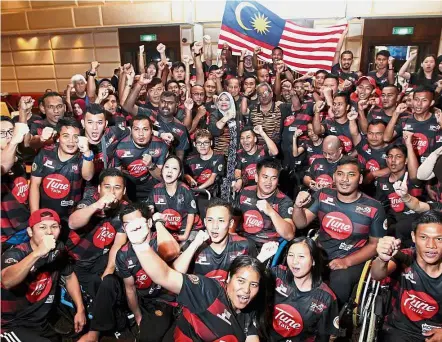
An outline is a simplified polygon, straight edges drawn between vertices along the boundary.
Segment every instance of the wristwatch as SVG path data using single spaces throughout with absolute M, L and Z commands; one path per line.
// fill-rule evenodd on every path
M 95 77 L 96 76 L 96 72 L 94 73 L 90 71 L 87 71 L 86 74 L 87 76 L 91 76 Z
M 90 154 L 91 153 L 89 157 L 87 157 L 83 154 L 82 156 L 83 160 L 89 161 L 93 161 L 94 159 L 94 154 L 92 150 L 90 150 Z

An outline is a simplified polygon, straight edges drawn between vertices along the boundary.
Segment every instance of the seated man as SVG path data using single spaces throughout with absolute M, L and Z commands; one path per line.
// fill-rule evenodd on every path
M 269 241 L 278 241 L 280 237 L 289 240 L 293 239 L 295 232 L 295 228 L 291 217 L 293 210 L 293 206 L 292 201 L 277 188 L 281 166 L 279 161 L 270 158 L 265 159 L 258 163 L 255 178 L 257 185 L 244 188 L 239 195 L 239 204 L 242 215 L 242 221 L 239 228 L 239 234 L 251 239 L 259 248 L 263 244 Z
M 383 342 L 389 342 L 402 341 L 407 342 L 442 341 L 442 247 L 442 213 L 433 210 L 420 215 L 413 224 L 412 238 L 416 249 L 400 250 L 401 240 L 387 236 L 379 240 L 377 246 L 378 257 L 374 260 L 371 270 L 372 277 L 377 280 L 382 280 L 389 277 L 398 282 L 398 286 L 393 293 L 396 298 L 393 305 L 393 312 L 389 315 L 379 340 Z
M 345 157 L 338 162 L 334 177 L 336 189 L 325 188 L 315 193 L 313 202 L 309 204 L 312 198 L 308 192 L 302 191 L 297 196 L 293 212 L 293 219 L 296 228 L 301 229 L 308 227 L 315 217 L 319 217 L 320 225 L 318 239 L 319 244 L 324 250 L 330 271 L 330 287 L 338 298 L 338 302 L 341 306 L 348 301 L 354 286 L 359 280 L 365 262 L 375 256 L 377 240 L 385 235 L 387 227 L 384 209 L 380 203 L 360 192 L 358 187 L 362 182 L 362 176 L 358 162 L 355 158 Z
M 235 180 L 234 189 L 237 193 L 245 186 L 249 186 L 256 185 L 255 179 L 257 163 L 266 157 L 278 155 L 278 149 L 276 145 L 267 135 L 261 126 L 252 127 L 248 126 L 243 128 L 240 134 L 240 142 L 242 149 L 237 150 L 237 156 L 235 174 Z M 261 136 L 264 139 L 265 145 L 257 145 L 258 139 L 257 135 Z
M 48 315 L 53 304 L 58 283 L 60 276 L 64 276 L 66 281 L 66 287 L 76 307 L 75 324 L 75 332 L 79 333 L 83 328 L 86 322 L 85 311 L 78 281 L 72 267 L 68 264 L 63 244 L 57 241 L 60 233 L 60 219 L 57 213 L 50 209 L 40 209 L 33 212 L 29 219 L 29 226 L 27 230 L 31 240 L 13 247 L 4 252 L 1 257 L 2 262 L 1 283 L 2 324 L 0 337 L 6 341 L 28 341 L 43 342 L 58 341 L 57 333 L 50 328 L 48 321 Z

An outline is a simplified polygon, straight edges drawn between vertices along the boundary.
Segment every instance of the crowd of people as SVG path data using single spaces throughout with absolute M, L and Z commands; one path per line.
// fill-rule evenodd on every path
M 391 307 L 378 340 L 383 341 L 442 341 L 442 162 L 442 56 L 419 56 L 422 63 L 414 74 L 407 70 L 417 56 L 414 52 L 399 71 L 394 69 L 394 59 L 386 49 L 376 53 L 376 69 L 365 75 L 352 69 L 353 52 L 341 52 L 341 39 L 331 71 L 319 70 L 300 75 L 285 65 L 283 48 L 272 49 L 272 64 L 260 61 L 260 47 L 236 57 L 225 43 L 217 66 L 213 61 L 209 36 L 191 45 L 191 55 L 169 65 L 164 44 L 158 44 L 159 61 L 145 61 L 142 48 L 138 65 L 123 64 L 111 79 L 96 79 L 101 64 L 94 60 L 84 75 L 74 75 L 64 95 L 48 90 L 39 100 L 36 114 L 32 97 L 22 96 L 16 117 L 1 116 L 1 307 L 1 341 L 59 341 L 62 333 L 48 319 L 60 304 L 60 286 L 64 288 L 72 306 L 72 332 L 80 342 L 98 341 L 103 336 L 121 336 L 128 329 L 132 315 L 136 341 L 332 341 L 349 339 L 340 323 L 339 312 L 350 299 L 366 261 L 374 259 L 371 270 L 373 279 L 395 282 Z M 289 241 L 280 259 L 269 265 L 283 239 Z

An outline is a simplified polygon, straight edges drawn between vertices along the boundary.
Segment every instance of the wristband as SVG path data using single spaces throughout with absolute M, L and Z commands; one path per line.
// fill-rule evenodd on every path
M 93 161 L 94 159 L 94 154 L 92 150 L 90 150 L 90 154 L 91 153 L 89 157 L 86 157 L 83 153 L 82 159 L 83 157 L 83 160 L 89 161 Z
M 149 171 L 152 171 L 158 166 L 154 163 L 152 163 L 148 168 Z
M 412 200 L 412 196 L 410 194 L 406 194 L 409 195 L 405 197 L 409 200 L 404 200 L 404 197 L 402 197 L 402 201 L 405 203 L 407 203 L 411 201 Z
M 87 71 L 86 74 L 87 76 L 91 76 L 95 77 L 96 76 L 96 72 L 94 73 L 90 71 Z
M 165 225 L 165 221 L 161 219 L 157 219 L 159 220 L 154 220 L 153 223 L 153 227 L 157 228 L 156 227 L 156 224 L 159 223 L 163 224 L 163 226 Z

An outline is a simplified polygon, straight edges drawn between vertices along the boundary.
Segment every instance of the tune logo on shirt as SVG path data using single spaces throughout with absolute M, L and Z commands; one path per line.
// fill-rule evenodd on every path
M 405 207 L 404 203 L 400 197 L 394 192 L 388 195 L 388 196 L 390 203 L 391 208 L 396 212 L 401 212 L 403 211 Z
M 320 188 L 329 187 L 327 188 L 332 187 L 333 181 L 331 177 L 327 174 L 323 174 L 319 176 L 315 179 L 315 180 L 318 186 L 322 187 Z
M 166 226 L 167 229 L 174 230 L 179 230 L 181 226 L 182 220 L 180 213 L 173 209 L 167 209 L 162 212 L 162 213 L 166 222 L 165 226 Z
M 66 177 L 60 174 L 52 174 L 45 177 L 42 182 L 44 191 L 50 198 L 55 199 L 61 199 L 65 197 L 69 194 L 70 190 L 70 183 Z
M 343 135 L 339 135 L 338 137 L 341 141 L 344 147 L 345 152 L 351 152 L 353 145 L 351 140 L 347 137 Z
M 97 229 L 93 237 L 93 244 L 97 247 L 101 249 L 111 244 L 114 240 L 116 234 L 116 230 L 115 229 L 109 222 L 105 222 L 102 226 Z
M 28 182 L 27 182 L 26 178 L 22 177 L 18 177 L 14 179 L 14 185 L 12 191 L 12 193 L 15 198 L 18 202 L 22 204 L 25 203 L 28 198 L 29 188 Z
M 340 212 L 330 212 L 325 215 L 322 221 L 322 227 L 328 235 L 329 235 L 334 239 L 341 240 L 345 240 L 351 235 L 353 230 L 353 226 L 351 220 L 344 214 Z
M 136 178 L 139 178 L 147 174 L 148 171 L 147 168 L 146 164 L 141 160 L 135 160 L 127 166 L 127 169 L 130 175 Z
M 284 126 L 287 127 L 291 125 L 295 120 L 295 116 L 293 115 L 291 115 L 287 117 L 284 121 Z
M 417 152 L 419 156 L 423 155 L 427 149 L 429 145 L 428 143 L 428 139 L 424 134 L 420 133 L 414 133 L 412 139 L 412 143 L 414 148 Z
M 205 169 L 199 176 L 197 179 L 197 181 L 199 184 L 203 184 L 204 183 L 209 179 L 212 174 L 212 171 L 209 169 Z
M 217 270 L 213 270 L 209 272 L 205 275 L 206 277 L 214 279 L 220 282 L 225 282 L 228 277 L 228 272 L 224 270 L 218 269 Z
M 44 272 L 39 274 L 38 274 L 37 278 L 32 282 L 30 284 L 26 296 L 27 300 L 32 303 L 35 303 L 43 299 L 50 293 L 52 286 L 52 280 L 51 276 L 49 272 Z
M 253 180 L 255 179 L 256 171 L 257 171 L 256 167 L 257 167 L 256 163 L 251 163 L 253 164 L 249 164 L 245 169 L 245 173 L 246 173 L 249 180 Z
M 284 337 L 293 337 L 298 335 L 302 332 L 303 328 L 303 322 L 302 318 L 300 314 L 296 309 L 289 305 L 285 304 L 277 304 L 274 309 L 274 313 L 273 326 L 274 330 L 280 335 Z
M 260 212 L 256 210 L 251 210 L 246 212 L 245 212 L 243 217 L 244 221 L 243 226 L 244 230 L 248 233 L 253 234 L 257 233 L 263 229 L 264 225 L 264 221 L 262 216 Z
M 401 299 L 401 312 L 409 319 L 414 322 L 419 321 L 426 319 L 431 319 L 439 310 L 439 306 L 436 300 L 426 293 L 412 290 L 404 290 Z
M 380 170 L 380 166 L 378 162 L 376 160 L 372 159 L 366 163 L 366 169 L 371 171 L 371 172 L 375 171 Z
M 152 281 L 150 277 L 145 273 L 145 271 L 141 268 L 136 274 L 135 284 L 138 289 L 146 289 L 150 287 L 152 283 Z

